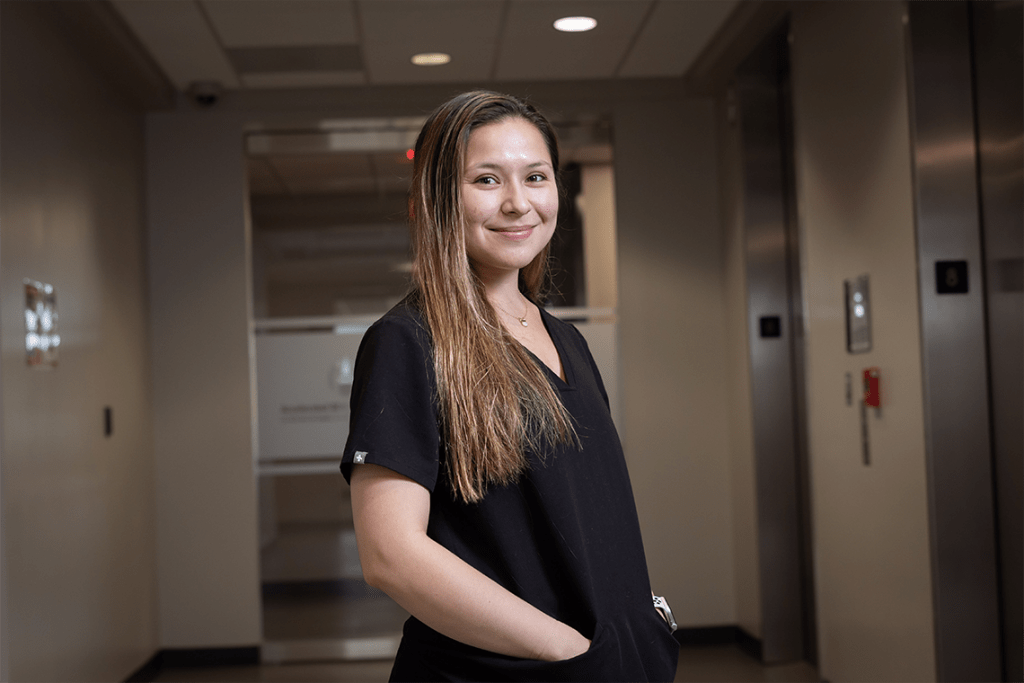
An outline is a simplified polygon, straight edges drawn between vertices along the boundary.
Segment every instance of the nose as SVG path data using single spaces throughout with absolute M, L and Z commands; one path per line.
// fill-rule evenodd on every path
M 525 189 L 518 183 L 508 183 L 506 187 L 505 195 L 503 199 L 502 207 L 502 211 L 507 214 L 514 215 L 523 215 L 529 212 L 530 208 L 529 200 Z

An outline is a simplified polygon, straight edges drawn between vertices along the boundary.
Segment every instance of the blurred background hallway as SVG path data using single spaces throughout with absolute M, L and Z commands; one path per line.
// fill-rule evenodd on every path
M 562 139 L 566 191 L 555 253 L 560 272 L 548 307 L 583 331 L 599 363 L 628 460 L 653 584 L 673 605 L 684 647 L 679 680 L 983 681 L 1024 679 L 1024 340 L 1024 133 L 1021 2 L 651 0 L 0 0 L 0 566 L 0 681 L 231 680 L 383 680 L 405 613 L 362 582 L 346 486 L 336 467 L 345 438 L 353 354 L 364 329 L 407 290 L 410 266 L 405 203 L 412 143 L 425 114 L 455 92 L 481 86 L 527 97 L 552 118 Z M 560 32 L 555 20 L 577 15 L 597 21 L 587 32 Z

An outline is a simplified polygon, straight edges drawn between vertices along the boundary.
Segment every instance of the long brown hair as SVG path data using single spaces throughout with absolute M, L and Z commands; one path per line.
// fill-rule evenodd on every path
M 486 91 L 472 91 L 457 96 L 440 106 L 427 120 L 416 141 L 409 205 L 414 256 L 413 277 L 416 298 L 430 330 L 443 436 L 447 452 L 447 467 L 454 492 L 466 502 L 480 501 L 488 485 L 513 483 L 527 467 L 526 449 L 542 453 L 553 444 L 577 442 L 572 420 L 543 370 L 502 326 L 466 254 L 462 192 L 463 164 L 470 134 L 478 127 L 518 117 L 534 125 L 541 134 L 550 154 L 557 184 L 559 163 L 557 139 L 550 123 L 529 103 L 514 97 Z M 549 250 L 547 246 L 519 275 L 519 287 L 534 302 L 540 301 L 547 274 Z

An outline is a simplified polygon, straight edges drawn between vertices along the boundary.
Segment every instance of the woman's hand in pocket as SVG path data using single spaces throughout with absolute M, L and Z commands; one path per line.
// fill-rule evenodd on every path
M 549 647 L 537 658 L 543 661 L 561 661 L 574 658 L 588 651 L 592 642 L 570 626 L 566 625 L 564 629 L 559 635 L 560 637 L 550 643 Z

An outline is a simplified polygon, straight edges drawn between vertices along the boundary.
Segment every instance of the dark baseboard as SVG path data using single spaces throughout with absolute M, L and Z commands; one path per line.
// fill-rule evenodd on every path
M 761 662 L 762 649 L 760 640 L 752 636 L 738 626 L 714 626 L 712 627 L 688 627 L 680 628 L 673 634 L 682 647 L 693 646 L 724 645 L 736 645 L 746 654 Z
M 738 641 L 735 633 L 737 626 L 715 626 L 713 627 L 681 627 L 673 634 L 681 646 L 696 646 L 730 644 L 734 644 Z
M 260 664 L 260 646 L 255 646 L 243 647 L 203 648 L 180 649 L 174 648 L 161 650 L 127 679 L 124 683 L 151 683 L 163 669 L 176 668 L 234 666 L 256 665 Z
M 742 651 L 758 661 L 763 661 L 763 653 L 761 640 L 749 634 L 741 628 L 736 627 L 737 637 L 737 644 Z
M 151 683 L 162 670 L 172 668 L 234 666 L 258 665 L 260 661 L 260 646 L 242 647 L 175 649 L 165 649 L 156 653 L 139 669 L 126 679 L 124 683 Z M 746 654 L 761 662 L 761 641 L 737 626 L 714 626 L 710 627 L 684 627 L 677 630 L 674 636 L 681 646 L 736 645 Z
M 256 646 L 244 647 L 205 648 L 183 649 L 165 649 L 161 651 L 161 664 L 163 668 L 232 666 L 245 665 L 257 665 L 260 661 L 260 647 Z
M 143 665 L 127 678 L 125 679 L 125 683 L 152 683 L 160 672 L 161 668 L 159 661 L 161 656 L 161 652 L 157 652 Z

